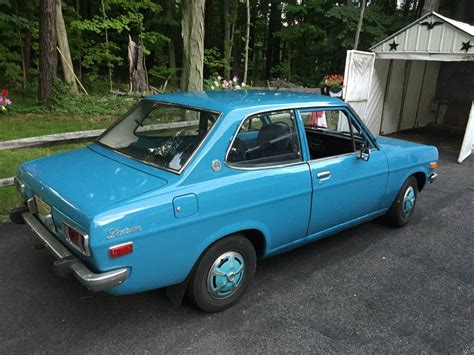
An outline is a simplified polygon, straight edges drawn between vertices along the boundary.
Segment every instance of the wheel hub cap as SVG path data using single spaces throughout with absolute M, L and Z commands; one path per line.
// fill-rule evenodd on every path
M 207 288 L 208 292 L 212 297 L 220 299 L 229 297 L 236 292 L 241 285 L 245 270 L 244 259 L 240 253 L 233 251 L 220 255 L 214 262 L 209 271 L 207 281 Z
M 414 190 L 412 186 L 409 186 L 406 191 L 404 195 L 403 202 L 403 211 L 405 215 L 409 215 L 412 210 L 415 204 L 415 194 Z

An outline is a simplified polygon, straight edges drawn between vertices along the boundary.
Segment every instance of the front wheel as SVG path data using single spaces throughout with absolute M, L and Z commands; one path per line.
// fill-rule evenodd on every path
M 397 227 L 401 227 L 407 224 L 410 220 L 414 212 L 415 207 L 418 195 L 418 186 L 416 178 L 413 176 L 407 179 L 398 194 L 387 215 L 388 218 L 391 224 Z
M 188 289 L 189 294 L 194 304 L 205 312 L 217 312 L 228 308 L 238 301 L 251 282 L 255 274 L 256 266 L 256 252 L 251 242 L 246 238 L 239 234 L 234 234 L 223 239 L 217 242 L 206 251 L 201 258 L 195 270 Z

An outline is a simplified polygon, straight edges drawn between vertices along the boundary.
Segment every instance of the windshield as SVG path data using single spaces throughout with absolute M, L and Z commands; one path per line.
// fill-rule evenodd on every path
M 182 169 L 201 143 L 220 115 L 216 113 L 183 107 L 164 104 L 148 100 L 143 100 L 122 119 L 99 138 L 98 142 L 121 153 L 149 164 L 178 172 Z

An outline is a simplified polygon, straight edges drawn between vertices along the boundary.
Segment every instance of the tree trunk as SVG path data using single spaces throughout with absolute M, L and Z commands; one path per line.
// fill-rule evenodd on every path
M 247 83 L 248 66 L 249 56 L 249 51 L 250 29 L 251 23 L 250 4 L 250 0 L 246 0 L 246 13 L 247 17 L 246 30 L 245 44 L 244 55 L 244 66 L 243 83 Z
M 49 107 L 51 106 L 50 97 L 53 87 L 53 83 L 57 68 L 57 55 L 56 16 L 56 0 L 40 0 L 39 9 L 39 49 L 40 47 L 39 70 L 38 97 L 39 102 Z
M 224 77 L 226 79 L 230 79 L 230 68 L 232 48 L 233 40 L 231 32 L 230 9 L 230 0 L 224 0 L 223 3 L 224 29 L 224 60 L 225 58 Z
M 168 52 L 169 64 L 170 68 L 175 68 L 176 66 L 176 57 L 175 50 L 174 37 L 171 29 L 170 34 L 170 40 L 168 44 Z M 167 0 L 166 3 L 166 9 L 165 16 L 169 19 L 174 19 L 174 12 L 175 0 Z
M 66 82 L 69 86 L 69 94 L 78 94 L 78 88 L 75 79 L 74 71 L 69 46 L 67 34 L 63 16 L 62 11 L 61 0 L 56 0 L 56 25 L 58 46 L 62 54 L 60 56 L 65 79 Z
M 366 4 L 366 0 L 362 0 L 361 8 L 360 13 L 359 19 L 356 31 L 354 45 L 354 49 L 357 50 L 359 42 L 359 39 L 362 28 L 364 15 Z
M 109 45 L 108 30 L 106 26 L 105 29 L 105 36 L 106 48 L 107 64 L 109 76 L 109 88 L 111 93 L 113 91 L 112 70 L 112 66 L 109 57 L 110 56 L 109 51 Z M 104 22 L 105 22 L 107 18 L 105 10 L 104 0 L 101 0 L 101 4 L 102 16 Z
M 276 0 L 272 0 L 271 4 L 269 20 L 267 40 L 266 61 L 266 66 L 265 75 L 267 79 L 271 78 L 272 72 L 271 74 L 272 69 L 280 63 L 280 38 L 274 36 L 275 33 L 280 31 L 282 26 L 281 9 L 281 2 Z
M 25 30 L 23 37 L 22 55 L 22 59 L 23 81 L 23 90 L 24 88 L 25 90 L 28 77 L 29 70 L 31 65 L 31 45 L 32 35 L 30 31 L 29 30 Z
M 184 91 L 202 91 L 203 77 L 204 45 L 204 18 L 205 0 L 182 0 L 182 26 L 183 48 L 183 65 L 181 77 L 181 89 Z
M 440 0 L 425 0 L 421 14 L 421 16 L 422 16 L 432 11 L 438 11 L 439 9 L 440 4 Z
M 145 66 L 144 55 L 144 49 L 143 45 L 137 45 L 132 39 L 129 34 L 128 56 L 129 66 L 129 93 L 135 93 L 143 95 L 148 88 L 147 75 Z

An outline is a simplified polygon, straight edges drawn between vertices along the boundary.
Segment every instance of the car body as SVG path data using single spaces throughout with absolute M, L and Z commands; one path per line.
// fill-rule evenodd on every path
M 119 295 L 178 285 L 185 289 L 198 263 L 209 248 L 228 236 L 237 234 L 249 240 L 257 256 L 268 257 L 333 234 L 344 229 L 389 213 L 405 183 L 411 178 L 416 180 L 416 193 L 436 176 L 435 170 L 438 156 L 437 148 L 385 137 L 374 137 L 351 108 L 342 100 L 318 95 L 278 91 L 236 91 L 230 92 L 177 93 L 151 96 L 115 124 L 96 141 L 87 147 L 27 162 L 18 168 L 16 184 L 29 210 L 19 208 L 25 220 L 58 259 L 55 267 L 64 273 L 72 273 L 89 288 Z M 141 110 L 157 112 L 155 124 L 163 119 L 188 116 L 179 125 L 197 121 L 188 119 L 199 117 L 199 126 L 210 121 L 213 126 L 183 133 L 184 128 L 171 134 L 180 136 L 178 144 L 151 124 L 143 125 L 144 120 L 127 118 Z M 405 207 L 415 203 L 408 191 L 402 202 Z M 178 153 L 174 151 L 184 142 L 191 142 Z M 132 130 L 135 137 L 129 142 Z

